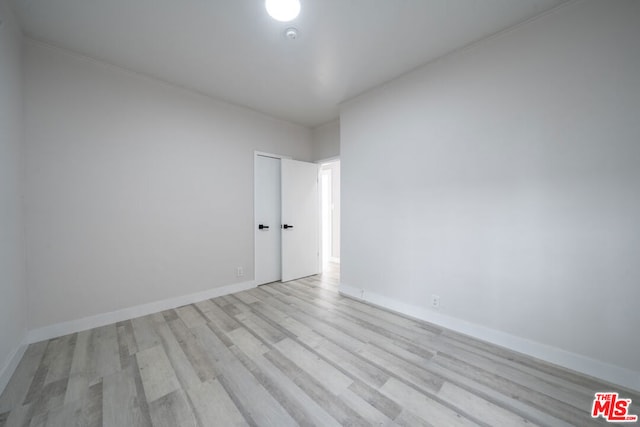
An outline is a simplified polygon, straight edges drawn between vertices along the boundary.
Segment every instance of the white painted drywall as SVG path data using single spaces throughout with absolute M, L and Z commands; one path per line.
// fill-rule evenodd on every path
M 318 161 L 336 158 L 340 155 L 340 124 L 339 120 L 335 120 L 315 128 L 312 131 L 312 157 L 314 161 Z
M 13 369 L 14 357 L 19 351 L 26 335 L 27 325 L 27 291 L 25 279 L 25 254 L 22 209 L 23 179 L 24 168 L 22 143 L 23 139 L 22 58 L 21 48 L 22 36 L 18 24 L 5 0 L 0 0 L 0 186 L 0 393 Z
M 163 83 L 29 40 L 26 46 L 27 232 L 30 296 L 30 328 L 36 328 L 242 282 L 253 279 L 253 168 L 254 150 L 277 153 L 303 160 L 311 160 L 311 130 L 235 106 L 222 103 Z M 236 277 L 237 266 L 244 267 L 244 277 Z
M 640 1 L 626 0 L 607 2 L 588 0 L 573 3 L 501 35 L 435 62 L 366 94 L 343 106 L 340 119 L 342 175 L 342 282 L 401 303 L 427 308 L 430 294 L 440 295 L 442 314 L 640 373 L 640 342 L 637 338 L 640 316 Z

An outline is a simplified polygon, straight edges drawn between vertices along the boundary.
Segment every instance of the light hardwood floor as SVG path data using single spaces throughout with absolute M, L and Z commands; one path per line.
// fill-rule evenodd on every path
M 555 426 L 604 424 L 603 419 L 592 420 L 589 413 L 595 391 L 616 391 L 640 404 L 639 395 L 516 353 L 340 296 L 337 291 L 339 269 L 335 268 L 328 273 L 283 284 L 278 282 L 247 291 L 30 345 L 0 400 L 0 426 L 153 426 L 312 425 L 483 426 L 542 425 Z

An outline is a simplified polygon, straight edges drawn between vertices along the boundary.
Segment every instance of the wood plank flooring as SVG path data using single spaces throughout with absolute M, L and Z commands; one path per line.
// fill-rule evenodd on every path
M 506 426 L 529 425 L 554 426 L 606 424 L 589 416 L 595 391 L 616 391 L 640 404 L 639 394 L 440 328 L 340 296 L 337 291 L 339 268 L 332 268 L 328 273 L 283 284 L 276 283 L 239 293 L 30 345 L 0 400 L 0 427 L 19 426 L 311 426 L 355 425 L 408 426 Z

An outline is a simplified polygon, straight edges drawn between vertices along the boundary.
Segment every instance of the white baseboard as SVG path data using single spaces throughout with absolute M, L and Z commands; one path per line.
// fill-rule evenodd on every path
M 11 379 L 11 378 L 24 354 L 28 346 L 26 339 L 24 339 L 14 350 L 10 357 L 7 359 L 7 363 L 0 370 L 0 396 Z
M 31 330 L 27 334 L 27 342 L 32 343 L 111 324 L 118 322 L 167 310 L 217 297 L 239 292 L 256 287 L 255 281 L 248 281 L 210 289 L 205 291 L 140 305 L 69 321 L 59 323 Z
M 341 294 L 393 311 L 480 339 L 542 360 L 560 366 L 640 392 L 640 373 L 581 355 L 510 334 L 457 318 L 445 315 L 432 310 L 401 302 L 397 300 L 342 283 L 338 287 Z

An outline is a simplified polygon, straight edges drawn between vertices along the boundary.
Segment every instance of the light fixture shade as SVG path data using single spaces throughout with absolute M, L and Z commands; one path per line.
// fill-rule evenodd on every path
M 267 11 L 272 18 L 278 21 L 285 22 L 291 21 L 296 18 L 299 14 L 301 6 L 299 0 L 265 0 L 265 6 Z

